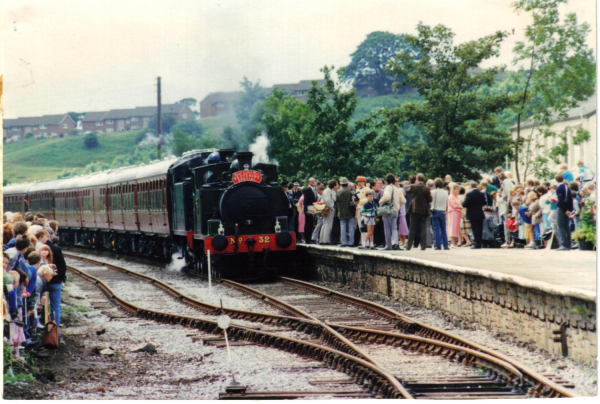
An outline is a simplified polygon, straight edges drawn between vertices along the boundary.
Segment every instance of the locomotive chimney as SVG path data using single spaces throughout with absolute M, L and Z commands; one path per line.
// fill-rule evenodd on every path
M 246 164 L 248 169 L 253 167 L 252 166 L 252 161 L 253 153 L 251 152 L 237 152 L 236 155 L 236 159 L 238 160 L 239 164 L 239 170 L 243 170 L 246 168 Z

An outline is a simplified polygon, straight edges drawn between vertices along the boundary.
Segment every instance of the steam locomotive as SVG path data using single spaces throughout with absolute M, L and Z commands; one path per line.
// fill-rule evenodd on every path
M 291 207 L 282 187 L 277 183 L 277 165 L 263 163 L 252 164 L 253 153 L 229 150 L 207 149 L 187 152 L 180 158 L 170 158 L 140 166 L 128 167 L 65 179 L 10 185 L 4 188 L 4 211 L 42 213 L 48 218 L 60 222 L 61 245 L 83 247 L 151 258 L 167 262 L 174 257 L 185 260 L 186 268 L 202 273 L 208 273 L 208 255 L 213 276 L 237 279 L 252 279 L 268 277 L 278 272 L 282 266 L 294 261 L 291 257 L 296 248 L 295 233 L 288 231 L 288 217 Z

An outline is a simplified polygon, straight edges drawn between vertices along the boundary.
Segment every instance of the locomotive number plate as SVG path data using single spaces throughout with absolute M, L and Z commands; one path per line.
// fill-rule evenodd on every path
M 245 170 L 236 172 L 232 176 L 232 180 L 235 184 L 248 181 L 259 183 L 262 181 L 262 176 L 260 172 L 253 170 Z

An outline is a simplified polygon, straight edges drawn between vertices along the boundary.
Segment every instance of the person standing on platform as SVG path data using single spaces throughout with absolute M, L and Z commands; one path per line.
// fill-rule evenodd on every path
M 341 247 L 354 246 L 355 220 L 355 205 L 353 199 L 352 191 L 349 185 L 348 179 L 345 177 L 340 177 L 340 189 L 337 190 L 337 214 L 340 221 L 340 235 Z
M 366 185 L 366 177 L 358 175 L 356 178 L 357 187 L 355 199 L 357 203 L 356 210 L 356 216 L 357 226 L 360 233 L 359 248 L 363 248 L 364 243 L 365 239 L 367 233 L 361 230 L 361 223 L 363 219 L 360 212 L 361 212 L 363 206 L 367 201 L 367 193 L 372 191 Z
M 443 189 L 444 183 L 441 178 L 435 178 L 434 183 L 435 189 L 431 192 L 432 196 L 431 211 L 431 218 L 435 237 L 435 250 L 441 250 L 443 244 L 444 250 L 449 250 L 448 243 L 448 238 L 446 226 L 447 224 L 447 214 L 448 192 Z
M 421 250 L 425 250 L 427 245 L 427 218 L 431 215 L 430 205 L 432 198 L 430 188 L 424 185 L 425 177 L 421 172 L 416 177 L 416 183 L 410 187 L 408 192 L 412 197 L 411 203 L 407 212 L 410 214 L 409 235 L 406 250 L 410 250 L 413 246 L 416 234 L 420 231 L 420 242 Z
M 320 238 L 320 244 L 325 245 L 331 245 L 331 234 L 333 226 L 333 220 L 335 216 L 336 212 L 335 206 L 336 200 L 336 192 L 338 188 L 337 180 L 328 180 L 327 187 L 323 193 L 321 201 L 329 208 L 329 213 L 323 217 L 323 224 L 321 229 Z
M 572 193 L 568 185 L 563 182 L 564 178 L 562 174 L 557 174 L 555 177 L 555 181 L 557 182 L 556 197 L 557 208 L 556 212 L 557 234 L 559 241 L 559 246 L 558 251 L 571 251 L 571 232 L 569 224 L 569 219 L 573 217 L 573 210 L 574 210 Z
M 396 178 L 392 173 L 387 174 L 385 179 L 387 184 L 384 190 L 383 195 L 380 200 L 379 206 L 384 203 L 390 203 L 394 214 L 387 216 L 383 216 L 383 223 L 385 238 L 385 250 L 399 250 L 398 241 L 398 213 L 402 205 L 405 205 L 406 200 L 401 189 L 395 186 L 396 182 Z
M 405 198 L 405 203 L 401 207 L 398 213 L 398 239 L 399 249 L 406 246 L 406 238 L 409 234 L 406 219 L 406 196 L 404 188 L 400 184 L 398 178 L 396 178 L 396 186 L 401 189 L 402 194 Z
M 471 190 L 466 196 L 463 205 L 467 209 L 466 214 L 467 219 L 470 221 L 475 241 L 474 245 L 470 248 L 474 249 L 478 249 L 482 248 L 483 224 L 485 217 L 482 207 L 486 206 L 486 198 L 484 193 L 478 190 L 478 186 L 477 182 L 472 182 L 470 186 Z
M 452 247 L 458 247 L 458 242 L 460 238 L 462 206 L 459 196 L 459 192 L 461 188 L 457 183 L 450 183 L 449 186 L 451 194 L 449 195 L 447 205 L 447 224 L 448 234 L 450 238 Z
M 308 244 L 312 243 L 311 235 L 312 235 L 314 228 L 314 222 L 313 205 L 317 200 L 317 194 L 316 183 L 315 179 L 311 177 L 309 180 L 309 184 L 303 191 L 304 198 L 303 209 L 305 216 L 305 223 L 304 232 L 307 245 Z
M 292 201 L 295 217 L 294 230 L 295 228 L 297 240 L 299 236 L 299 218 L 298 203 L 303 192 L 299 189 L 300 184 L 298 180 L 294 180 L 290 188 L 290 193 L 292 197 Z
M 311 238 L 313 243 L 319 243 L 320 235 L 323 223 L 323 217 L 321 216 L 317 216 L 316 219 L 316 225 Z M 317 188 L 317 202 L 321 201 L 322 195 L 326 187 L 322 185 L 318 185 Z
M 376 247 L 385 247 L 386 240 L 384 228 L 384 222 L 381 218 L 377 218 L 374 230 L 374 243 Z M 384 191 L 383 180 L 379 178 L 376 178 L 371 188 L 374 194 L 374 201 L 379 207 L 380 201 L 383 196 Z

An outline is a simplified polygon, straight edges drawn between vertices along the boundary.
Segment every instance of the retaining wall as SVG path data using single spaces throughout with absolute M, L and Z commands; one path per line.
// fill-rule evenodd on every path
M 334 282 L 382 294 L 415 305 L 438 311 L 448 316 L 471 322 L 476 322 L 498 333 L 511 335 L 521 342 L 532 344 L 556 356 L 561 356 L 566 349 L 567 356 L 580 363 L 595 364 L 597 356 L 596 313 L 596 300 L 594 294 L 584 291 L 567 289 L 541 282 L 495 272 L 473 269 L 396 255 L 320 246 L 299 246 L 303 270 L 308 268 L 307 276 L 313 279 Z M 561 327 L 565 336 L 561 343 Z

